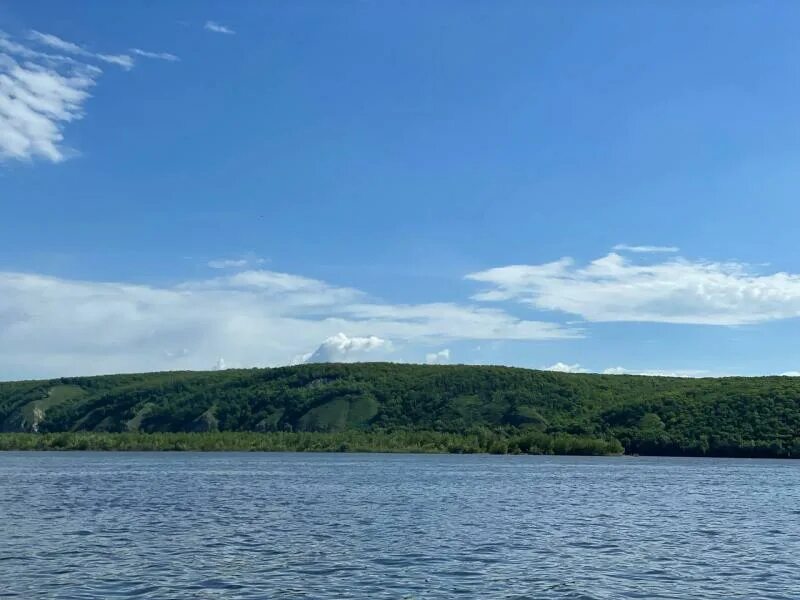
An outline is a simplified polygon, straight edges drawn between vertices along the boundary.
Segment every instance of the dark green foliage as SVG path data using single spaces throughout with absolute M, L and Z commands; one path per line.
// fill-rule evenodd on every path
M 255 432 L 276 434 L 240 438 L 262 449 L 322 444 L 324 450 L 347 449 L 417 449 L 429 443 L 433 451 L 513 453 L 603 453 L 616 451 L 607 444 L 621 443 L 627 453 L 654 454 L 773 457 L 800 457 L 800 378 L 783 377 L 700 379 L 555 373 L 502 367 L 366 364 L 317 364 L 283 368 L 106 376 L 0 384 L 0 430 L 10 432 L 38 431 L 42 433 L 90 432 L 125 433 L 123 437 L 40 437 L 37 444 L 53 444 L 51 440 L 73 440 L 78 444 L 155 444 L 152 440 L 168 439 L 164 444 L 221 444 L 226 448 L 240 447 L 227 432 Z M 196 433 L 201 437 L 129 437 L 146 433 L 161 434 Z M 441 436 L 425 443 L 391 436 L 411 436 Z

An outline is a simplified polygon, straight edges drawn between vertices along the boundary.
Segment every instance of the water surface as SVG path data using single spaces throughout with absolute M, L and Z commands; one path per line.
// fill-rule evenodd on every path
M 800 462 L 752 460 L 472 456 L 192 453 L 0 453 L 0 597 L 85 599 L 114 598 L 446 599 L 736 598 L 800 598 Z

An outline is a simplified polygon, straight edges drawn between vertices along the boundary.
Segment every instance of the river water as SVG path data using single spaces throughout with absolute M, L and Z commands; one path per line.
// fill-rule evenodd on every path
M 0 453 L 0 597 L 85 599 L 126 598 L 429 599 L 800 598 L 800 462 L 759 460 L 420 455 L 177 453 L 31 453 Z

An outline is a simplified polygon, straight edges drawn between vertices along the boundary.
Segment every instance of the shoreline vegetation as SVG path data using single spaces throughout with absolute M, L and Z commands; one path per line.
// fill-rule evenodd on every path
M 486 454 L 589 455 L 594 456 L 621 455 L 624 449 L 618 440 L 564 435 L 550 435 L 535 433 L 504 435 L 480 432 L 471 435 L 425 431 L 421 432 L 348 432 L 336 433 L 302 432 L 295 433 L 281 432 L 266 433 L 246 432 L 184 433 L 108 433 L 86 432 L 50 433 L 0 433 L 0 451 L 21 450 L 163 451 L 320 452 L 455 454 Z
M 358 363 L 352 364 L 312 364 L 266 369 L 237 369 L 213 372 L 163 372 L 0 383 L 0 450 L 151 450 L 381 452 L 597 455 L 690 456 L 753 458 L 800 458 L 800 377 L 740 377 L 691 379 L 667 377 L 562 373 L 493 366 Z
M 120 432 L 0 433 L 0 451 L 121 451 L 268 452 L 374 453 L 431 454 L 553 455 L 570 456 L 658 456 L 726 458 L 800 458 L 798 453 L 782 450 L 775 443 L 745 444 L 736 447 L 683 449 L 655 446 L 639 448 L 641 452 L 630 453 L 617 438 L 596 438 L 563 434 L 550 435 L 538 432 L 493 432 L 486 430 L 467 434 L 426 431 L 377 432 L 353 431 L 334 433 L 312 432 L 205 432 L 164 432 L 158 433 Z

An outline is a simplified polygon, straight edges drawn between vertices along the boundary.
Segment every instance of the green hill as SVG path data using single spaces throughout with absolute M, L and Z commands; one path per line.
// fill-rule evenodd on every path
M 452 451 L 460 438 L 463 451 L 560 451 L 569 446 L 576 453 L 597 443 L 610 452 L 621 443 L 627 453 L 656 454 L 777 457 L 800 456 L 800 378 L 780 377 L 703 379 L 560 373 L 490 366 L 430 366 L 376 363 L 358 364 L 319 364 L 267 369 L 231 370 L 216 372 L 182 372 L 66 378 L 53 380 L 0 383 L 0 432 L 85 432 L 173 433 L 186 432 L 276 432 L 286 441 L 303 432 L 317 432 L 346 445 L 346 439 L 375 440 L 377 436 L 405 436 L 405 445 L 428 434 Z

